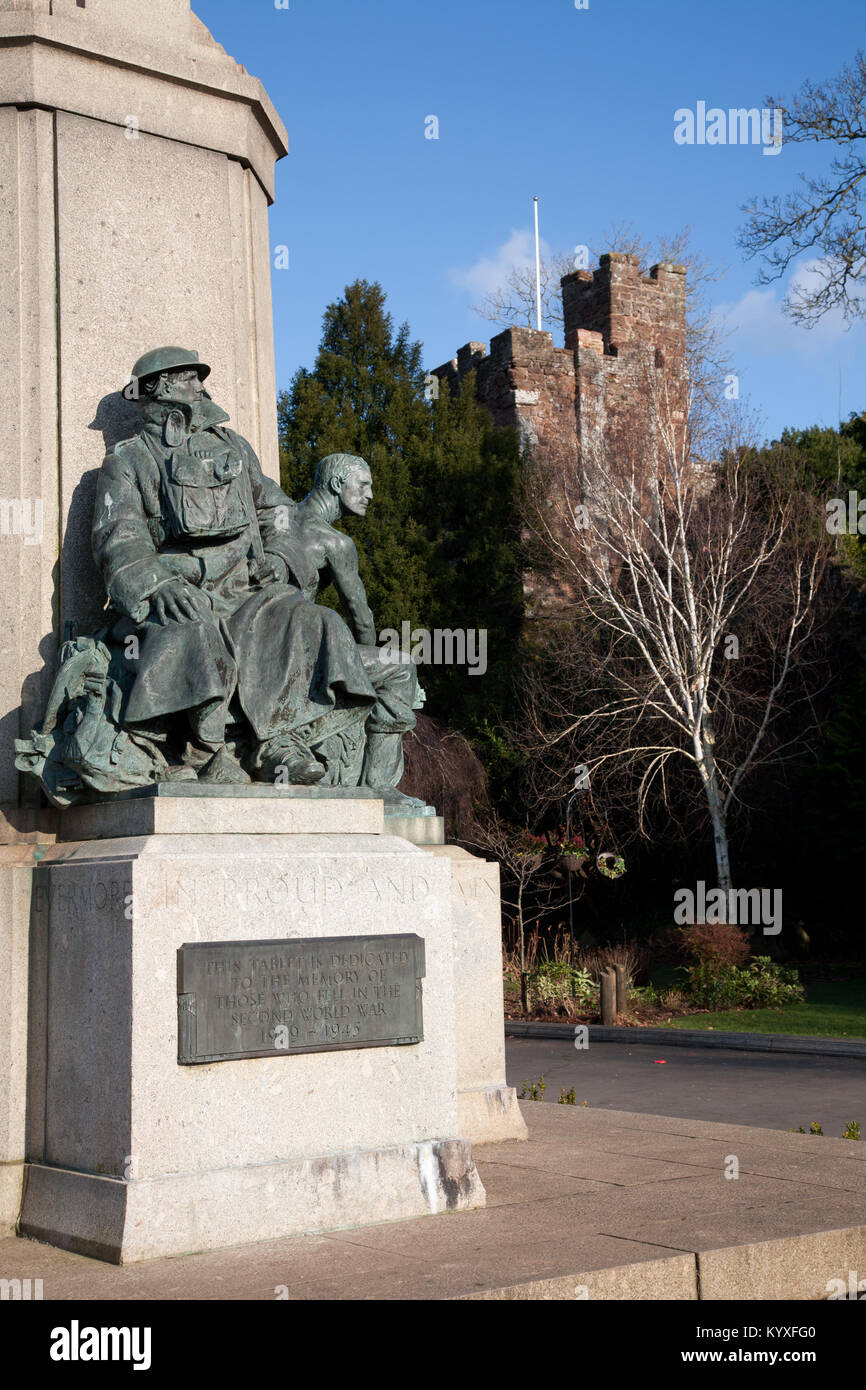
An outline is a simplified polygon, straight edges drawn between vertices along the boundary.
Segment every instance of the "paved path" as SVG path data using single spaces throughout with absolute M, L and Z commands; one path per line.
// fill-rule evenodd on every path
M 547 1088 L 545 1102 L 557 1102 L 562 1088 L 575 1087 L 578 1106 L 586 1099 L 590 1108 L 611 1109 L 787 1130 L 819 1121 L 826 1136 L 840 1137 L 846 1121 L 860 1120 L 866 1153 L 866 1060 L 748 1052 L 732 1050 L 598 1043 L 578 1052 L 571 1042 L 545 1039 L 507 1039 L 506 1050 L 508 1081 L 519 1089 L 523 1080 L 536 1081 L 544 1073 Z
M 477 1147 L 476 1158 L 489 1203 L 485 1209 L 294 1238 L 118 1267 L 25 1240 L 0 1240 L 0 1278 L 42 1279 L 44 1300 L 333 1300 L 554 1299 L 825 1299 L 835 1278 L 845 1288 L 851 1271 L 866 1272 L 866 1144 L 640 1114 L 529 1104 L 522 1107 L 530 1130 L 529 1141 Z M 738 1160 L 738 1177 L 730 1177 L 732 1156 Z

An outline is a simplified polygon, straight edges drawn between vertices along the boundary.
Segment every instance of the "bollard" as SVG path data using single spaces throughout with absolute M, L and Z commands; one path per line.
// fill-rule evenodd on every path
M 613 1025 L 616 1020 L 616 975 L 612 969 L 606 969 L 601 973 L 600 984 L 601 1019 L 603 1025 Z
M 616 983 L 616 1011 L 617 1015 L 622 1015 L 626 1013 L 628 1001 L 628 980 L 625 966 L 617 963 L 614 967 Z

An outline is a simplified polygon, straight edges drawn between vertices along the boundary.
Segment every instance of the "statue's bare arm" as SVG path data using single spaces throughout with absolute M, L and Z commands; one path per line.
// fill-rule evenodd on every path
M 335 532 L 336 539 L 328 546 L 328 559 L 331 577 L 340 599 L 348 625 L 358 643 L 368 645 L 376 645 L 376 632 L 374 620 L 359 573 L 357 550 L 352 540 L 347 536 Z

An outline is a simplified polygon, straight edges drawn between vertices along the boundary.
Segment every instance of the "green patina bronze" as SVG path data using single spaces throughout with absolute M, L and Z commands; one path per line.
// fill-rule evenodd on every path
M 109 599 L 102 628 L 63 644 L 43 726 L 16 744 L 16 767 L 38 777 L 51 800 L 61 806 L 158 782 L 186 780 L 220 784 L 368 785 L 408 802 L 393 790 L 402 773 L 402 734 L 415 724 L 412 708 L 418 697 L 414 668 L 377 664 L 373 622 L 361 583 L 353 544 L 330 524 L 340 514 L 360 508 L 358 459 L 345 477 L 324 460 L 314 489 L 299 507 L 263 472 L 250 443 L 227 427 L 228 419 L 201 384 L 210 371 L 194 351 L 162 347 L 139 358 L 124 394 L 138 401 L 142 428 L 108 452 L 100 471 L 93 521 L 93 549 Z M 352 629 L 336 613 L 313 602 L 324 572 L 336 581 Z M 360 493 L 370 496 L 369 469 Z
M 403 735 L 416 727 L 415 709 L 422 707 L 424 697 L 414 663 L 403 653 L 396 662 L 388 650 L 376 646 L 376 627 L 359 572 L 357 550 L 351 538 L 332 524 L 344 515 L 364 516 L 373 496 L 371 469 L 362 457 L 335 453 L 319 461 L 312 489 L 296 508 L 296 551 L 302 567 L 294 572 L 306 597 L 313 600 L 320 589 L 333 582 L 367 676 L 378 698 L 366 721 L 363 738 L 348 753 L 340 771 L 350 784 L 359 783 L 377 789 L 388 801 L 412 801 L 394 790 L 403 776 Z M 421 810 L 425 803 L 415 802 L 412 808 Z

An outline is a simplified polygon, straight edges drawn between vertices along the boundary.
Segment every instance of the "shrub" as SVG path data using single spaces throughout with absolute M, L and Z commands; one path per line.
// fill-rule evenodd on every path
M 543 1102 L 546 1089 L 546 1084 L 543 1074 L 537 1083 L 524 1080 L 520 1091 L 518 1095 L 518 1100 L 525 1099 L 538 1102 Z
M 857 1141 L 861 1141 L 861 1123 L 853 1120 L 846 1123 L 842 1138 Z M 812 1122 L 808 1131 L 801 1126 L 788 1132 L 804 1134 L 808 1133 L 817 1136 L 823 1136 L 824 1132 L 822 1126 L 818 1121 Z
M 805 993 L 795 968 L 780 965 L 761 955 L 742 968 L 732 964 L 714 965 L 704 962 L 689 966 L 688 973 L 691 996 L 695 1003 L 711 1009 L 777 1007 L 802 1001 Z
M 653 955 L 641 944 L 630 940 L 624 940 L 618 944 L 585 948 L 580 951 L 580 963 L 596 981 L 604 970 L 620 965 L 624 966 L 629 989 L 640 975 L 645 974 Z
M 587 969 L 577 968 L 573 970 L 566 961 L 543 961 L 531 972 L 528 983 L 533 1003 L 548 1007 L 576 1005 L 579 1009 L 597 1005 L 598 987 Z
M 405 773 L 400 785 L 403 791 L 434 805 L 446 819 L 449 837 L 465 838 L 472 834 L 476 813 L 474 809 L 478 803 L 485 804 L 487 799 L 487 787 L 485 770 L 472 748 L 464 737 L 428 715 L 418 712 L 415 729 L 404 736 Z
M 660 996 L 658 991 L 651 983 L 643 986 L 636 986 L 629 989 L 629 999 L 651 1005 L 657 1005 L 660 1001 Z
M 745 934 L 739 927 L 729 924 L 699 923 L 693 926 L 682 928 L 682 937 L 687 957 L 697 965 L 716 969 L 724 967 L 738 967 L 744 965 L 750 955 L 749 943 Z

